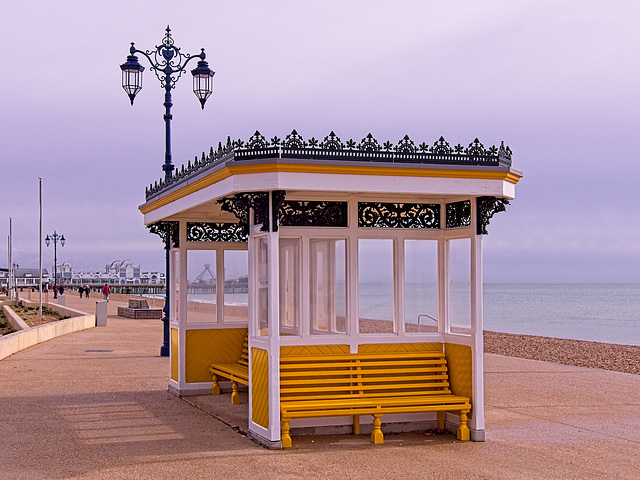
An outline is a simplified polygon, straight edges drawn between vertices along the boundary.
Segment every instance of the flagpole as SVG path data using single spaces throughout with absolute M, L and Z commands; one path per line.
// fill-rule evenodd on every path
M 43 284 L 42 265 L 42 177 L 38 177 L 39 179 L 39 236 L 38 240 L 39 252 L 39 315 L 42 319 L 42 288 Z

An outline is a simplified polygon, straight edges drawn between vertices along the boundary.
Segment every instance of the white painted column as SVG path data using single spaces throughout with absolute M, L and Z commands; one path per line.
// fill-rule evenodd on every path
M 476 234 L 471 237 L 471 321 L 472 351 L 472 396 L 473 414 L 469 421 L 469 425 L 472 440 L 484 441 L 484 397 L 483 374 L 483 271 L 482 244 L 482 236 Z M 478 218 L 474 211 L 474 218 Z
M 350 348 L 350 353 L 358 353 L 359 341 L 359 261 L 358 257 L 359 253 L 358 234 L 358 203 L 357 198 L 350 198 L 348 201 L 348 224 L 349 226 L 347 244 L 347 298 L 348 337 Z
M 257 260 L 257 239 L 249 235 L 248 242 L 248 310 L 249 315 L 248 322 L 248 334 L 249 350 L 248 354 L 249 362 L 248 373 L 249 377 L 248 398 L 248 423 L 250 431 L 255 429 L 255 425 L 252 420 L 253 416 L 252 407 L 253 402 L 252 399 L 252 355 L 253 339 L 257 334 L 257 326 L 258 320 L 257 315 L 257 296 L 258 280 L 257 275 L 258 271 Z
M 438 280 L 439 286 L 438 290 L 439 304 L 439 331 L 442 335 L 448 333 L 450 329 L 450 245 L 448 239 L 440 239 L 438 242 Z
M 269 307 L 268 316 L 269 334 L 268 338 L 269 348 L 269 441 L 280 441 L 280 407 L 279 403 L 280 393 L 280 377 L 279 373 L 280 351 L 279 306 L 279 232 L 272 231 L 273 206 L 272 197 L 272 192 L 269 192 L 269 215 L 268 254 L 269 268 L 268 272 L 269 290 Z
M 394 332 L 401 337 L 405 335 L 405 251 L 405 238 L 397 238 L 393 240 L 394 262 L 394 306 L 395 306 L 393 314 L 394 318 Z
M 187 241 L 186 230 L 186 222 L 182 221 L 179 224 L 179 248 L 174 258 L 178 261 L 174 261 L 170 271 L 173 272 L 172 279 L 171 291 L 175 292 L 176 280 L 179 286 L 177 299 L 175 293 L 171 302 L 172 309 L 175 313 L 177 305 L 178 323 L 178 370 L 179 388 L 182 392 L 187 387 L 186 378 L 186 362 L 187 300 L 187 252 L 186 245 Z
M 225 279 L 225 252 L 224 248 L 215 248 L 216 268 L 216 318 L 217 322 L 222 322 L 224 315 L 224 301 Z

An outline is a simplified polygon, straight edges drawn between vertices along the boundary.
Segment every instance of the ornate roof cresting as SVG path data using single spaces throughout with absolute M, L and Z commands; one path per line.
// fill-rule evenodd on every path
M 512 150 L 502 142 L 499 147 L 493 146 L 486 148 L 477 138 L 466 147 L 461 144 L 451 146 L 442 136 L 431 145 L 424 142 L 416 144 L 407 134 L 395 144 L 388 141 L 381 143 L 369 133 L 357 143 L 352 139 L 344 141 L 332 131 L 320 141 L 314 137 L 305 140 L 295 129 L 283 139 L 275 136 L 269 140 L 257 130 L 247 141 L 238 140 L 232 141 L 228 136 L 225 144 L 219 143 L 217 149 L 211 147 L 208 154 L 202 153 L 200 158 L 196 157 L 176 171 L 170 180 L 161 179 L 145 189 L 147 199 L 193 175 L 197 174 L 211 166 L 228 161 L 239 161 L 264 158 L 299 158 L 304 159 L 367 162 L 383 162 L 401 164 L 431 164 L 511 167 Z

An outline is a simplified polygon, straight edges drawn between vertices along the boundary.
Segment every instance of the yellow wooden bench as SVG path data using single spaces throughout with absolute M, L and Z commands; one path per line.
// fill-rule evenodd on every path
M 282 356 L 280 360 L 280 386 L 281 436 L 283 449 L 292 446 L 289 423 L 292 419 L 352 415 L 354 424 L 354 433 L 359 435 L 359 415 L 370 415 L 374 417 L 371 441 L 375 444 L 383 444 L 383 434 L 381 430 L 381 417 L 386 414 L 421 412 L 438 412 L 438 428 L 444 428 L 444 411 L 459 413 L 460 425 L 457 431 L 457 439 L 468 440 L 470 434 L 467 424 L 468 414 L 471 408 L 470 398 L 453 395 L 449 387 L 447 364 L 444 353 L 436 352 L 421 353 L 353 354 L 297 356 L 293 355 Z
M 240 404 L 240 397 L 238 391 L 238 383 L 248 386 L 249 382 L 248 377 L 248 336 L 245 336 L 243 344 L 241 356 L 236 362 L 230 363 L 212 363 L 209 370 L 212 375 L 213 384 L 212 387 L 212 395 L 220 394 L 220 388 L 218 382 L 218 377 L 226 378 L 232 381 L 232 387 L 231 404 Z

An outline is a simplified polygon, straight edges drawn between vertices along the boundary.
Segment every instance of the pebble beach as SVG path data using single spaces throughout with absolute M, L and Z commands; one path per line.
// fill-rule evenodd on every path
M 632 345 L 624 345 L 537 336 L 484 331 L 484 352 L 492 354 L 536 360 L 561 364 L 578 366 L 640 375 L 640 346 Z

